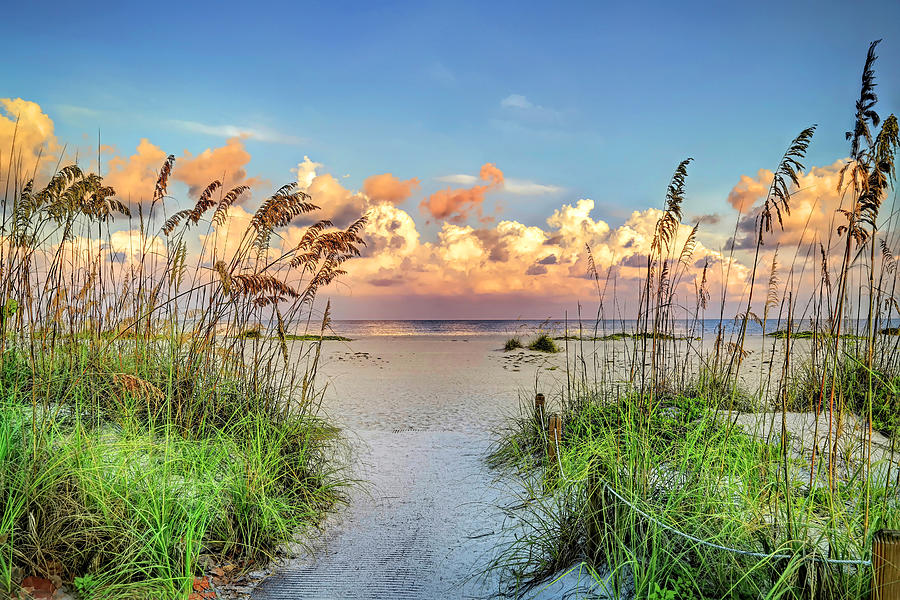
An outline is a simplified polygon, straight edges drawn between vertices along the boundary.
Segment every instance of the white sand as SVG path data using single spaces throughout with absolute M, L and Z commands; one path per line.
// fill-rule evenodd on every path
M 502 352 L 505 336 L 460 337 L 444 336 L 409 336 L 405 337 L 368 337 L 346 342 L 327 342 L 319 381 L 329 383 L 323 407 L 329 415 L 352 431 L 365 430 L 393 431 L 397 430 L 486 431 L 497 425 L 504 415 L 512 414 L 518 406 L 519 395 L 533 397 L 536 388 L 549 396 L 559 391 L 565 380 L 565 357 L 562 353 L 553 355 L 528 351 Z
M 492 438 L 489 431 L 518 410 L 520 396 L 531 399 L 536 386 L 550 397 L 565 381 L 565 356 L 527 352 L 502 353 L 503 336 L 364 337 L 350 342 L 325 342 L 320 381 L 329 383 L 323 410 L 345 428 L 345 432 L 356 445 L 355 475 L 368 484 L 353 493 L 351 504 L 328 525 L 326 534 L 310 557 L 293 560 L 260 585 L 252 597 L 264 599 L 311 598 L 445 598 L 492 597 L 499 581 L 474 577 L 491 557 L 506 517 L 499 507 L 510 499 L 493 486 L 494 474 L 487 469 L 483 460 Z

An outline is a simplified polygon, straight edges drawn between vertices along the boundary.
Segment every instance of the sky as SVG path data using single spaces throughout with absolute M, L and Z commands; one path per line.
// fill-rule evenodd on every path
M 850 125 L 868 42 L 884 37 L 878 53 L 879 109 L 885 116 L 900 109 L 900 2 L 856 3 L 579 3 L 475 2 L 179 3 L 161 6 L 95 2 L 72 11 L 71 4 L 47 2 L 5 6 L 1 27 L 0 148 L 4 147 L 16 115 L 45 157 L 62 154 L 95 164 L 99 137 L 101 174 L 134 203 L 147 194 L 165 154 L 175 154 L 176 194 L 187 205 L 212 178 L 252 185 L 240 210 L 248 212 L 280 184 L 296 180 L 337 224 L 369 210 L 368 248 L 341 283 L 329 291 L 338 318 L 545 318 L 594 301 L 596 291 L 586 273 L 585 243 L 591 246 L 600 267 L 620 267 L 624 288 L 655 223 L 671 173 L 680 161 L 691 156 L 684 228 L 703 215 L 696 258 L 725 264 L 721 254 L 741 208 L 751 212 L 787 145 L 805 126 L 819 124 L 808 154 L 808 213 L 826 225 L 839 199 L 827 188 L 848 152 L 843 134 Z M 736 267 L 727 277 L 746 276 Z

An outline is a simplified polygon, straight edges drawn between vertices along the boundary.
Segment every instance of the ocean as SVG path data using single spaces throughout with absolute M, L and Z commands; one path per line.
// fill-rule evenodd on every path
M 580 325 L 577 321 L 556 319 L 544 320 L 518 319 L 497 319 L 490 320 L 332 320 L 331 328 L 334 334 L 349 337 L 446 335 L 465 336 L 498 335 L 529 335 L 540 332 L 561 336 L 567 329 L 573 335 L 577 334 Z M 721 322 L 717 319 L 706 319 L 699 321 L 679 321 L 674 324 L 675 333 L 680 335 L 703 336 L 715 336 Z M 636 320 L 610 320 L 597 324 L 591 320 L 584 320 L 581 325 L 584 336 L 592 335 L 596 324 L 598 334 L 603 335 L 620 332 L 634 332 Z M 721 323 L 726 336 L 738 332 L 741 322 L 727 320 Z M 752 320 L 748 324 L 747 335 L 758 335 L 762 333 L 762 325 Z M 784 329 L 784 325 L 771 320 L 766 326 L 766 332 Z M 795 331 L 812 329 L 811 323 L 795 321 Z M 852 327 L 843 330 L 853 331 Z

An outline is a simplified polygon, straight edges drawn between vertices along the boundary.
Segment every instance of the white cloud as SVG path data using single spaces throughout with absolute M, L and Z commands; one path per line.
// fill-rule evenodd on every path
M 534 104 L 529 101 L 525 96 L 517 94 L 511 94 L 501 101 L 501 107 L 527 110 L 530 109 L 535 108 Z
M 100 111 L 80 106 L 65 104 L 60 104 L 56 106 L 57 111 L 62 115 L 64 119 L 72 120 L 87 119 L 95 119 L 101 116 Z
M 564 188 L 558 186 L 543 184 L 531 181 L 518 179 L 505 179 L 503 186 L 503 190 L 511 194 L 518 195 L 538 195 L 553 194 L 561 192 Z M 473 185 L 481 181 L 477 176 L 468 174 L 450 174 L 434 178 L 437 181 L 457 185 Z
M 438 181 L 458 185 L 472 185 L 478 182 L 479 178 L 473 175 L 465 174 L 451 174 L 449 175 L 441 176 L 434 178 Z
M 456 83 L 456 76 L 452 71 L 440 62 L 434 62 L 425 70 L 428 77 L 437 83 L 447 87 L 452 86 Z
M 186 131 L 227 138 L 244 137 L 264 142 L 287 144 L 298 144 L 302 142 L 302 138 L 277 132 L 266 128 L 259 128 L 243 127 L 229 124 L 217 125 L 211 125 L 194 121 L 176 120 L 169 120 L 171 124 Z
M 324 164 L 312 161 L 308 156 L 304 156 L 303 162 L 299 163 L 295 169 L 291 170 L 297 174 L 297 182 L 301 189 L 307 190 L 317 175 L 317 171 L 322 169 L 323 165 Z
M 535 195 L 554 194 L 563 191 L 562 187 L 551 185 L 542 184 L 535 182 L 525 180 L 511 179 L 506 179 L 504 185 L 504 189 L 509 193 L 519 195 Z
M 563 113 L 555 109 L 536 104 L 523 95 L 517 94 L 511 94 L 501 100 L 500 105 L 505 112 L 516 119 L 530 122 L 548 124 L 559 124 L 563 119 Z

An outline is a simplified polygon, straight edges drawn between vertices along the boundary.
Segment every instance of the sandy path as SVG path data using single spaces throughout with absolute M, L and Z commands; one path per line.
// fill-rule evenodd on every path
M 312 556 L 291 561 L 260 585 L 252 597 L 261 599 L 314 598 L 465 598 L 494 596 L 498 581 L 473 577 L 490 557 L 504 520 L 497 506 L 503 502 L 502 493 L 492 485 L 492 475 L 482 462 L 490 441 L 490 429 L 517 409 L 520 394 L 531 395 L 535 387 L 535 373 L 540 371 L 540 390 L 550 394 L 564 376 L 565 355 L 548 356 L 535 353 L 502 353 L 502 337 L 369 337 L 346 343 L 328 341 L 322 373 L 331 384 L 324 407 L 330 416 L 343 424 L 356 449 L 356 477 L 369 482 L 367 489 L 354 491 L 350 506 L 339 514 Z

